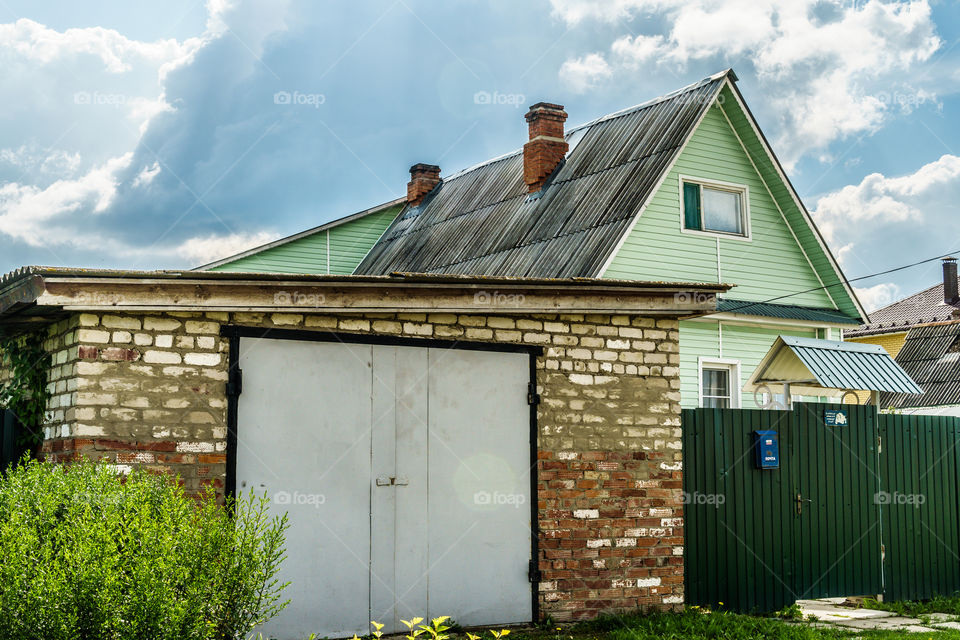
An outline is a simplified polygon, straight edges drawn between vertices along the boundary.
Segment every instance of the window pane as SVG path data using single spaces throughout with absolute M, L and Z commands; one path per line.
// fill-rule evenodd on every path
M 683 184 L 684 206 L 684 225 L 685 229 L 701 230 L 700 209 L 700 184 L 686 183 Z
M 715 231 L 742 234 L 743 230 L 741 210 L 741 194 L 739 193 L 703 187 L 702 192 L 702 201 L 704 225 L 706 229 Z
M 729 371 L 726 369 L 710 369 L 704 368 L 702 372 L 703 377 L 702 384 L 702 395 L 705 397 L 709 396 L 714 397 L 729 397 Z
M 706 408 L 721 408 L 719 409 L 729 408 L 729 398 L 713 398 L 703 397 L 703 407 Z

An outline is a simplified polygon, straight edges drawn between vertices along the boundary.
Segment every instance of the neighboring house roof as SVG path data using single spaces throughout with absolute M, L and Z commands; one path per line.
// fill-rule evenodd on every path
M 393 207 L 401 207 L 405 202 L 405 198 L 402 197 L 356 213 L 342 217 L 324 224 L 293 235 L 288 236 L 208 264 L 197 267 L 192 271 L 205 271 L 218 268 L 243 259 L 258 255 L 273 249 L 299 241 L 371 215 L 382 212 Z
M 923 407 L 960 404 L 960 322 L 945 323 L 916 327 L 909 330 L 903 346 L 896 357 L 896 361 L 925 391 L 924 395 L 916 396 L 897 394 L 882 394 L 880 400 L 880 408 L 892 407 L 900 408 Z
M 857 329 L 845 331 L 845 335 L 852 337 L 906 331 L 917 325 L 954 320 L 960 312 L 960 305 L 949 305 L 944 302 L 943 282 L 870 313 L 870 323 L 860 325 Z
M 744 389 L 755 390 L 766 384 L 791 383 L 791 393 L 816 393 L 823 390 L 854 390 L 889 391 L 901 394 L 920 394 L 924 392 L 884 349 L 878 345 L 807 338 L 780 335 L 752 375 Z
M 421 206 L 407 209 L 391 226 L 358 267 L 356 274 L 385 274 L 394 271 L 546 277 L 596 277 L 642 205 L 652 193 L 704 113 L 710 107 L 730 72 L 724 72 L 661 98 L 572 129 L 565 136 L 570 146 L 567 157 L 540 193 L 531 195 L 523 179 L 523 154 L 520 150 L 445 178 Z
M 812 259 L 829 287 L 840 287 L 847 297 L 837 303 L 845 316 L 867 316 L 736 89 L 734 71 L 728 70 L 657 99 L 603 117 L 565 133 L 570 151 L 539 193 L 529 194 L 523 178 L 523 153 L 521 149 L 444 178 L 418 207 L 407 207 L 380 238 L 354 272 L 360 274 L 386 274 L 396 271 L 462 274 L 511 275 L 534 277 L 601 277 L 650 199 L 654 196 L 710 107 L 728 86 L 746 127 L 756 136 L 756 143 L 751 143 L 751 161 L 777 181 L 770 195 L 800 213 L 785 212 L 790 233 L 806 250 L 818 252 Z

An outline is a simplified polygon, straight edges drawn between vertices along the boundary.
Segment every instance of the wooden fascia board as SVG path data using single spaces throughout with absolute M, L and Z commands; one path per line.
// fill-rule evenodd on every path
M 34 301 L 40 307 L 73 311 L 123 312 L 166 311 L 250 311 L 282 313 L 399 312 L 449 312 L 479 314 L 582 313 L 611 313 L 631 315 L 692 316 L 715 312 L 716 293 L 725 287 L 698 285 L 689 288 L 635 287 L 592 285 L 545 285 L 462 283 L 251 281 L 171 279 L 77 278 L 45 277 L 42 292 Z

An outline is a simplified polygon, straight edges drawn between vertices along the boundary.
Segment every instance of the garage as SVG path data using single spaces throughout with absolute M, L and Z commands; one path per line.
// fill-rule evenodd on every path
M 386 632 L 404 629 L 400 619 L 449 615 L 465 626 L 532 621 L 534 614 L 529 568 L 533 553 L 531 478 L 531 348 L 462 344 L 405 340 L 358 342 L 357 336 L 297 333 L 296 339 L 278 339 L 275 331 L 264 337 L 241 337 L 238 364 L 243 373 L 243 390 L 238 399 L 236 477 L 239 489 L 267 493 L 278 512 L 288 512 L 287 555 L 298 559 L 284 564 L 281 580 L 291 582 L 289 607 L 263 631 L 271 637 L 301 639 L 310 635 L 337 637 L 368 633 L 370 619 L 384 622 Z
M 0 278 L 0 331 L 41 331 L 51 363 L 42 455 L 57 464 L 90 457 L 126 473 L 137 467 L 177 477 L 186 492 L 225 500 L 247 490 L 269 497 L 274 514 L 289 516 L 285 559 L 279 567 L 291 605 L 263 629 L 265 637 L 302 640 L 311 633 L 332 638 L 368 633 L 370 620 L 381 620 L 391 632 L 412 616 L 450 615 L 461 625 L 487 627 L 546 618 L 566 622 L 643 609 L 673 609 L 684 605 L 684 518 L 679 363 L 679 320 L 714 312 L 720 284 L 571 279 L 480 278 L 399 273 L 384 277 L 106 271 L 30 268 Z

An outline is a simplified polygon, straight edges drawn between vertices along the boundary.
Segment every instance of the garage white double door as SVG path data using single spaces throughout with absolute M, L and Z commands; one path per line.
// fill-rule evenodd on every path
M 528 568 L 531 553 L 529 408 L 527 401 L 529 354 L 454 349 L 251 338 L 241 338 L 239 363 L 245 383 L 238 401 L 236 473 L 238 491 L 267 492 L 277 513 L 287 511 L 290 520 L 281 579 L 291 583 L 286 593 L 291 605 L 263 629 L 265 637 L 300 640 L 315 632 L 319 638 L 368 633 L 371 619 L 387 624 L 385 631 L 402 630 L 401 619 L 449 615 L 465 626 L 528 621 L 533 613 Z

